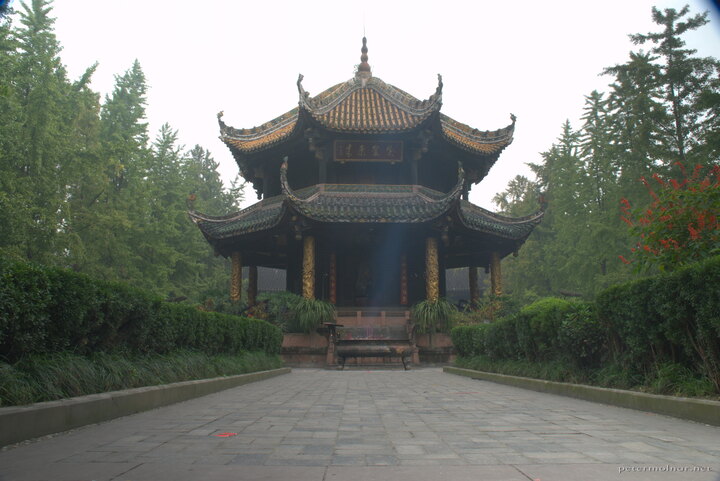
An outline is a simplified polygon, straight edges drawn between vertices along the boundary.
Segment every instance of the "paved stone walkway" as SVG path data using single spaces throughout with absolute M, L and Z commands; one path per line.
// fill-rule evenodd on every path
M 428 368 L 409 371 L 336 371 L 297 369 L 290 374 L 233 389 L 194 400 L 65 433 L 0 452 L 0 480 L 227 480 L 231 479 L 312 481 L 393 479 L 526 481 L 531 480 L 720 480 L 720 428 L 465 378 Z

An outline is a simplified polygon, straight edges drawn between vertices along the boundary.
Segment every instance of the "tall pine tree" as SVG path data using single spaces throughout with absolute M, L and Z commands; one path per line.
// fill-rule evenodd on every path
M 705 128 L 704 118 L 707 108 L 703 102 L 706 92 L 717 91 L 718 60 L 711 58 L 694 57 L 696 50 L 686 48 L 682 35 L 690 31 L 698 29 L 708 23 L 707 12 L 686 17 L 689 13 L 689 6 L 685 5 L 680 11 L 670 8 L 662 10 L 652 8 L 652 17 L 654 22 L 661 27 L 663 31 L 630 35 L 632 41 L 637 44 L 652 43 L 651 53 L 657 55 L 661 62 L 659 80 L 667 110 L 670 116 L 670 122 L 664 125 L 664 137 L 672 147 L 670 158 L 666 159 L 667 165 L 677 161 L 684 163 L 704 163 L 708 160 L 701 155 L 705 149 L 700 148 Z

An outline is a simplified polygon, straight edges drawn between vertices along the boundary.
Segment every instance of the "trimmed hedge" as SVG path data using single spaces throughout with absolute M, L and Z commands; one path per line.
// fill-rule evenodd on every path
M 548 363 L 559 362 L 582 371 L 593 372 L 606 379 L 615 377 L 641 384 L 664 384 L 669 379 L 683 378 L 689 383 L 712 383 L 720 393 L 720 255 L 703 262 L 666 274 L 614 286 L 600 293 L 594 303 L 576 302 L 552 298 L 541 299 L 523 309 L 518 313 L 487 324 L 455 327 L 451 334 L 459 355 L 464 358 L 483 356 L 489 361 L 520 361 L 534 363 Z M 614 373 L 620 367 L 623 373 Z
M 614 360 L 636 373 L 643 375 L 658 370 L 658 366 L 670 363 L 685 366 L 708 377 L 720 392 L 720 255 L 670 273 L 614 286 L 601 293 L 596 300 L 599 317 L 604 324 L 610 337 L 610 353 Z
M 454 346 L 459 356 L 464 357 L 471 357 L 485 354 L 485 343 L 486 331 L 490 325 L 488 324 L 469 325 L 457 326 L 451 330 L 451 338 Z
M 569 301 L 555 298 L 543 298 L 522 309 L 517 314 L 499 319 L 494 323 L 455 327 L 450 334 L 460 357 L 485 356 L 492 360 L 525 360 L 533 362 L 562 361 L 584 368 L 599 364 L 605 337 L 602 328 L 593 313 L 592 306 L 586 303 Z
M 263 351 L 271 354 L 278 353 L 282 342 L 282 331 L 264 321 L 201 311 L 191 306 L 167 303 L 140 290 L 121 283 L 99 281 L 71 271 L 23 263 L 0 260 L 0 356 L 10 363 L 31 354 L 71 351 L 81 355 L 99 352 L 127 351 L 139 353 L 166 353 L 181 349 L 198 350 L 209 354 L 234 353 L 241 351 Z

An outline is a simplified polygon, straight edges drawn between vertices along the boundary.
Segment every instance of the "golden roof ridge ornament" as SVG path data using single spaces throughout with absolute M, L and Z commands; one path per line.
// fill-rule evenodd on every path
M 368 55 L 367 40 L 365 36 L 362 38 L 361 59 L 361 63 L 357 66 L 356 78 L 360 79 L 364 88 L 367 82 L 372 76 L 371 68 L 368 62 Z

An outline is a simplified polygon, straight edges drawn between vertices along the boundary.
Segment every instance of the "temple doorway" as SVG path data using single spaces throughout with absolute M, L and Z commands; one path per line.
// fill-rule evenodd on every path
M 366 237 L 362 243 L 348 246 L 337 250 L 338 290 L 338 304 L 342 306 L 369 307 L 387 307 L 400 305 L 400 241 L 399 236 L 382 232 L 370 238 Z

